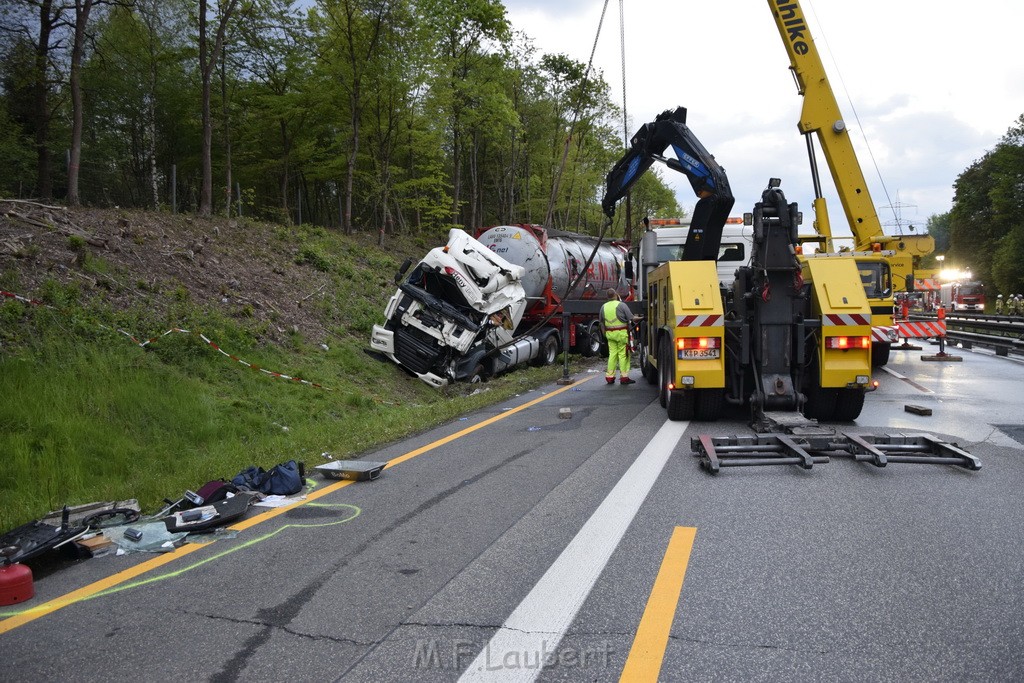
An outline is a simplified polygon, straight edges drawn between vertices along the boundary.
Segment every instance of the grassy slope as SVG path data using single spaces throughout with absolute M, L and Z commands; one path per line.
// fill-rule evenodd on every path
M 391 364 L 377 361 L 364 353 L 371 324 L 381 321 L 384 303 L 393 290 L 380 284 L 397 266 L 401 255 L 319 229 L 284 229 L 253 224 L 253 240 L 275 239 L 292 261 L 330 275 L 330 285 L 315 304 L 321 324 L 330 331 L 322 346 L 292 332 L 276 343 L 265 332 L 268 324 L 245 310 L 229 318 L 208 301 L 195 301 L 173 286 L 147 298 L 148 305 L 117 309 L 100 293 L 83 292 L 72 282 L 49 280 L 28 295 L 44 299 L 53 309 L 10 301 L 0 304 L 0 448 L 5 463 L 0 472 L 0 532 L 64 505 L 135 497 L 148 512 L 157 509 L 162 501 L 214 478 L 229 478 L 252 463 L 266 467 L 291 458 L 319 465 L 321 452 L 346 457 L 424 429 L 560 376 L 560 367 L 517 371 L 487 384 L 485 392 L 474 395 L 466 384 L 435 391 Z M 151 336 L 175 326 L 201 331 L 227 351 L 255 365 L 322 384 L 320 389 L 254 372 L 218 353 L 193 334 L 170 334 L 143 350 L 115 329 Z M 18 291 L 18 273 L 9 269 L 0 274 L 0 288 Z M 135 282 L 134 273 L 113 270 L 117 282 Z

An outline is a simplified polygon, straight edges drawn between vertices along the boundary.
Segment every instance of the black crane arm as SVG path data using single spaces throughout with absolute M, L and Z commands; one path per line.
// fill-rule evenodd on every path
M 722 231 L 733 205 L 734 200 L 725 171 L 685 124 L 687 110 L 681 106 L 673 111 L 667 109 L 652 122 L 643 125 L 631 140 L 631 147 L 607 176 L 602 208 L 609 217 L 613 217 L 616 204 L 655 161 L 660 161 L 670 168 L 686 175 L 695 193 L 699 198 L 695 206 L 682 260 L 717 260 Z M 666 158 L 662 155 L 670 145 L 677 158 Z

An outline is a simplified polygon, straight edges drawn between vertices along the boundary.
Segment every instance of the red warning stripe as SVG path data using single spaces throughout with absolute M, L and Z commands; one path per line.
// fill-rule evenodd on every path
M 870 317 L 859 314 L 825 314 L 824 319 L 824 325 L 831 326 L 842 326 L 865 325 L 870 325 Z
M 872 327 L 872 341 L 889 343 L 891 341 L 887 333 L 890 330 L 897 329 L 894 327 Z
M 683 316 L 677 316 L 677 327 L 702 327 L 721 326 L 723 316 L 719 315 L 685 315 Z

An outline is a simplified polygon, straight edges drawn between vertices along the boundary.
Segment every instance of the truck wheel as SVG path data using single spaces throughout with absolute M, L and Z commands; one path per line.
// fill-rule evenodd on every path
M 864 405 L 865 393 L 859 389 L 848 388 L 839 390 L 836 403 L 834 420 L 841 422 L 847 422 L 855 420 L 860 414 Z
M 823 388 L 819 386 L 808 390 L 806 393 L 807 397 L 803 412 L 805 417 L 821 421 L 831 421 L 835 419 L 836 406 L 838 391 L 837 389 Z
M 668 392 L 666 409 L 669 419 L 675 421 L 688 420 L 693 419 L 695 404 L 695 390 L 673 390 Z
M 651 386 L 658 384 L 658 369 L 650 363 L 649 355 L 650 349 L 643 345 L 640 348 L 640 357 L 641 371 L 643 376 Z
M 703 421 L 715 421 L 720 417 L 724 402 L 724 389 L 703 389 L 697 391 L 696 401 L 694 409 L 694 416 L 696 420 Z
M 887 364 L 890 356 L 891 344 L 883 342 L 874 342 L 871 347 L 871 363 L 872 367 L 881 367 Z
M 659 356 L 658 368 L 656 370 L 658 374 L 659 396 L 659 403 L 663 408 L 667 407 L 667 399 L 669 391 L 668 386 L 671 382 L 671 374 L 668 368 L 670 361 L 666 356 L 663 349 Z M 664 343 L 660 346 L 665 347 Z
M 601 350 L 602 338 L 599 325 L 595 320 L 587 326 L 586 330 L 582 332 L 579 342 L 580 352 L 583 357 L 593 357 L 598 355 Z
M 535 366 L 544 366 L 553 365 L 557 358 L 559 349 L 558 338 L 556 334 L 550 334 L 541 342 L 539 355 L 534 361 Z

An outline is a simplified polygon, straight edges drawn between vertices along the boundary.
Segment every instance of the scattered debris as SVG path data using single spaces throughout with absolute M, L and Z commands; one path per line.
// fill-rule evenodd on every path
M 343 480 L 364 481 L 373 480 L 379 477 L 387 462 L 379 462 L 356 460 L 337 460 L 327 464 L 314 466 L 325 478 Z
M 911 413 L 923 416 L 932 416 L 932 409 L 926 407 L 915 405 L 909 404 L 905 404 L 905 411 Z

